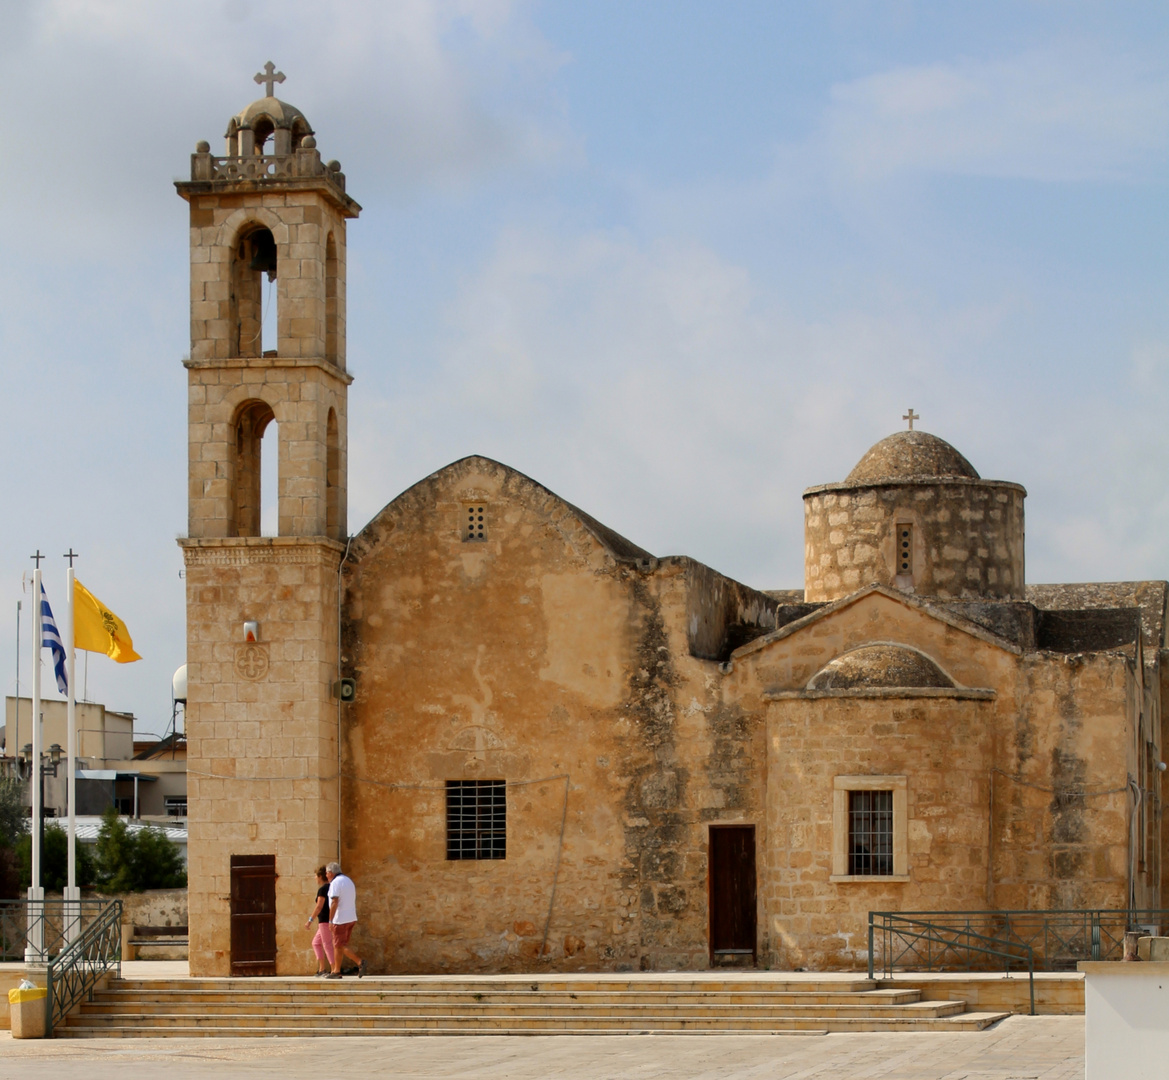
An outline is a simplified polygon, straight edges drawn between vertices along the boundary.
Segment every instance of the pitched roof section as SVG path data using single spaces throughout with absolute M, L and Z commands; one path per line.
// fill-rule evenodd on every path
M 359 561 L 375 546 L 382 531 L 379 527 L 387 519 L 400 512 L 408 512 L 409 507 L 420 499 L 424 499 L 442 484 L 453 481 L 470 471 L 503 472 L 505 484 L 526 495 L 532 502 L 545 504 L 553 517 L 558 511 L 571 515 L 584 531 L 616 562 L 641 563 L 654 561 L 654 556 L 524 474 L 507 465 L 480 455 L 471 455 L 441 468 L 415 484 L 392 500 L 376 514 L 354 538 L 351 550 L 350 561 Z
M 1026 585 L 1026 600 L 1045 612 L 1103 612 L 1129 608 L 1139 609 L 1142 638 L 1146 650 L 1158 650 L 1166 647 L 1166 613 L 1169 600 L 1169 582 L 1161 580 L 1146 581 L 1035 585 Z
M 923 601 L 911 595 L 873 583 L 840 600 L 826 604 L 807 616 L 798 619 L 737 649 L 731 656 L 732 661 L 747 656 L 789 636 L 793 635 L 874 594 L 879 594 L 908 608 L 915 609 L 938 621 L 957 629 L 977 639 L 1015 655 L 1021 655 L 1023 650 L 1013 643 L 990 632 L 978 624 L 954 614 L 941 606 Z

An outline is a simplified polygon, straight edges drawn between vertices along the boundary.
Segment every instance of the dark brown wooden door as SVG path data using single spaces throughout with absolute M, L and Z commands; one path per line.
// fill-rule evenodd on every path
M 236 976 L 274 976 L 276 953 L 276 900 L 275 891 L 276 875 L 274 855 L 232 855 L 231 860 L 231 975 Z
M 738 956 L 755 958 L 756 944 L 756 890 L 755 827 L 751 825 L 711 826 L 709 832 L 709 867 L 710 943 L 712 959 Z

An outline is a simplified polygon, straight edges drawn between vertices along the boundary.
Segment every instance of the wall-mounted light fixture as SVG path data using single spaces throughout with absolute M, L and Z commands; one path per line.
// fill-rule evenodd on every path
M 243 633 L 245 642 L 258 642 L 258 622 L 253 620 L 249 620 L 243 622 Z

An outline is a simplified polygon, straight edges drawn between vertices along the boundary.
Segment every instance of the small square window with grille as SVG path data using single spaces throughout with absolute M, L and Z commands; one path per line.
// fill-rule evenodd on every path
M 486 505 L 482 503 L 466 504 L 463 525 L 463 541 L 486 541 Z
M 893 792 L 889 790 L 856 790 L 849 792 L 848 874 L 853 875 L 893 875 Z
M 913 571 L 913 528 L 911 524 L 902 523 L 897 526 L 897 574 L 902 575 L 911 575 Z
M 504 780 L 472 780 L 468 781 L 447 781 L 446 788 L 447 809 L 447 860 L 505 859 L 506 855 L 506 785 Z

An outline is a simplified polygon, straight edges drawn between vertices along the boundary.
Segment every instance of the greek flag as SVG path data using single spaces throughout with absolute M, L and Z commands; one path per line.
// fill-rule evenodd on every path
M 42 647 L 49 647 L 52 651 L 55 675 L 58 689 L 62 695 L 67 695 L 66 655 L 62 640 L 54 619 L 42 581 L 41 588 L 42 641 Z

